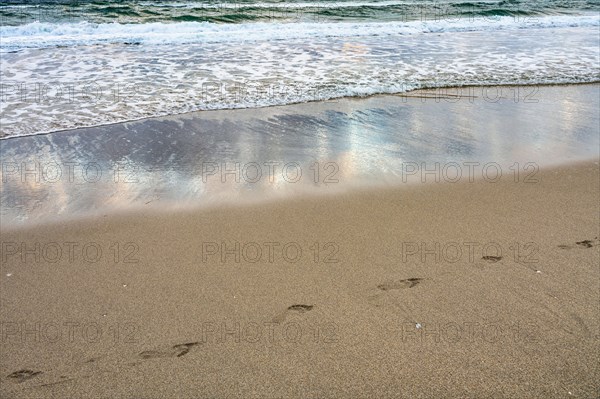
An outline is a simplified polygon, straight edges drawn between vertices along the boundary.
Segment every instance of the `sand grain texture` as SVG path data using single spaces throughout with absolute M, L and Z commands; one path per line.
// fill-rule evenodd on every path
M 108 255 L 96 263 L 69 260 L 64 255 L 58 263 L 22 261 L 20 256 L 9 256 L 2 264 L 0 279 L 3 329 L 0 396 L 9 398 L 64 397 L 160 398 L 165 397 L 311 397 L 330 398 L 381 397 L 568 397 L 597 398 L 600 378 L 599 269 L 599 167 L 596 161 L 541 171 L 536 185 L 509 181 L 420 185 L 393 189 L 361 191 L 334 196 L 305 198 L 244 207 L 226 207 L 182 213 L 140 213 L 3 231 L 2 242 L 95 242 L 107 249 L 113 242 L 138 244 L 137 263 L 116 262 Z M 209 254 L 203 261 L 202 242 L 226 243 L 231 247 L 236 243 L 296 242 L 304 252 L 295 264 L 276 255 L 271 262 L 265 253 L 257 263 Z M 442 248 L 449 243 L 478 243 L 471 258 L 464 250 L 457 261 L 454 253 L 406 255 L 410 245 L 424 243 L 434 249 L 437 241 Z M 15 332 L 16 323 L 25 323 L 29 331 L 39 322 L 42 333 Z M 70 338 L 63 323 L 77 323 L 88 328 L 86 336 L 78 327 Z M 482 253 L 482 246 L 493 242 L 503 253 Z M 333 250 L 325 244 L 334 243 L 336 264 L 323 261 Z M 62 326 L 62 334 L 52 343 L 53 326 Z M 311 248 L 316 241 L 320 246 L 318 263 Z M 102 327 L 102 334 L 96 338 L 90 325 Z

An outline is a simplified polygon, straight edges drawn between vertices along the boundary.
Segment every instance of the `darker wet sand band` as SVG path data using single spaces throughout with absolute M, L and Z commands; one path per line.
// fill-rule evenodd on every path
M 335 194 L 368 186 L 380 187 L 406 185 L 407 179 L 452 181 L 457 173 L 456 163 L 461 167 L 459 181 L 469 180 L 469 164 L 475 164 L 474 175 L 481 180 L 485 165 L 490 166 L 488 177 L 499 171 L 506 179 L 525 179 L 540 168 L 598 158 L 600 154 L 599 114 L 600 84 L 588 85 L 475 87 L 418 91 L 401 96 L 377 96 L 256 109 L 208 111 L 0 141 L 2 163 L 0 185 L 1 215 L 3 224 L 27 225 L 44 221 L 74 219 L 93 213 L 107 214 L 141 208 L 178 209 L 283 199 L 308 194 Z M 421 176 L 437 168 L 438 176 Z M 419 173 L 410 174 L 416 166 Z

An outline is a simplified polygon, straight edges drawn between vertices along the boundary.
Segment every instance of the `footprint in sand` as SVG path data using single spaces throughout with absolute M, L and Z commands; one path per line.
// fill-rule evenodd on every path
M 37 375 L 42 374 L 42 372 L 40 371 L 35 371 L 27 369 L 21 369 L 23 370 L 16 371 L 8 375 L 7 378 L 11 379 L 19 383 L 20 383 L 35 377 Z
M 137 355 L 143 359 L 165 358 L 172 357 L 181 357 L 187 354 L 193 346 L 199 345 L 199 342 L 193 342 L 189 343 L 175 345 L 170 348 L 162 350 L 149 350 L 138 353 L 140 354 Z
M 275 323 L 279 323 L 283 322 L 290 313 L 304 313 L 313 309 L 314 305 L 310 305 L 296 304 L 297 305 L 292 305 L 290 306 L 283 312 L 274 318 L 273 317 L 273 322 Z
M 500 256 L 483 256 L 482 259 L 485 260 L 490 263 L 495 263 L 501 260 L 503 258 Z
M 585 248 L 591 248 L 594 244 L 594 242 L 590 240 L 582 240 L 584 241 L 576 242 L 576 245 L 578 245 Z
M 388 281 L 378 285 L 377 288 L 383 291 L 402 289 L 411 288 L 417 285 L 424 280 L 421 278 L 411 278 L 407 279 L 393 281 Z
M 409 279 L 392 280 L 388 280 L 375 286 L 370 287 L 367 292 L 367 300 L 369 304 L 377 308 L 381 308 L 389 306 L 393 306 L 396 310 L 398 306 L 403 308 L 403 302 L 400 297 L 404 296 L 398 291 L 413 288 L 426 280 L 425 278 L 407 278 Z
M 576 246 L 582 248 L 590 248 L 596 246 L 600 243 L 600 239 L 599 241 L 597 236 L 594 240 L 586 240 L 580 241 L 575 243 Z M 572 245 L 561 244 L 563 245 L 558 245 L 558 248 L 563 249 L 571 249 L 575 247 Z

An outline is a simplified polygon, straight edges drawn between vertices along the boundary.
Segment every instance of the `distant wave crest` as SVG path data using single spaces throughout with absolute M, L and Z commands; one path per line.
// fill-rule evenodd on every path
M 560 16 L 526 17 L 517 18 L 507 16 L 490 19 L 464 19 L 436 21 L 385 22 L 332 23 L 260 23 L 220 24 L 205 22 L 192 22 L 131 24 L 109 23 L 97 24 L 88 22 L 70 23 L 47 23 L 35 22 L 24 25 L 0 27 L 1 42 L 0 49 L 9 50 L 23 48 L 42 48 L 46 47 L 87 45 L 109 43 L 164 44 L 207 43 L 221 43 L 260 40 L 279 40 L 330 37 L 353 37 L 462 32 L 577 27 L 593 27 L 600 26 L 600 16 Z

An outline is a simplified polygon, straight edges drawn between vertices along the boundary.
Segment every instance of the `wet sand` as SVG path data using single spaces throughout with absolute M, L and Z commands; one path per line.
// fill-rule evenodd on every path
M 542 128 L 528 138 L 553 144 L 548 151 L 523 140 L 512 146 L 509 137 L 497 163 L 504 166 L 533 154 L 547 160 L 533 176 L 508 174 L 501 179 L 482 178 L 422 183 L 365 186 L 328 195 L 295 195 L 259 203 L 217 204 L 212 207 L 121 207 L 74 218 L 34 223 L 50 209 L 76 209 L 87 201 L 64 201 L 61 208 L 49 208 L 50 192 L 35 198 L 43 212 L 23 201 L 24 223 L 3 224 L 0 283 L 1 319 L 0 396 L 13 398 L 62 397 L 160 398 L 167 397 L 353 398 L 358 397 L 500 397 L 598 397 L 600 374 L 600 302 L 600 163 L 586 144 L 598 139 L 597 112 L 570 96 L 562 101 L 586 117 L 569 125 L 563 116 L 550 122 L 549 114 L 526 111 L 524 119 L 512 119 L 512 126 L 558 126 L 573 133 L 569 139 Z M 495 124 L 498 138 L 515 133 L 499 127 L 511 118 L 507 105 L 494 105 L 485 122 L 472 122 L 465 131 L 477 138 Z M 498 160 L 490 155 L 457 158 L 443 152 L 409 160 Z M 575 158 L 573 162 L 546 158 L 553 151 Z M 2 195 L 18 199 L 7 183 Z M 75 191 L 65 190 L 62 198 L 76 198 Z M 23 192 L 36 193 L 24 184 L 16 184 Z
M 336 194 L 362 187 L 404 185 L 413 181 L 453 181 L 458 171 L 450 163 L 459 163 L 461 180 L 468 179 L 470 162 L 473 174 L 479 179 L 499 173 L 510 180 L 518 169 L 520 179 L 524 179 L 539 168 L 599 158 L 600 154 L 600 114 L 600 85 L 596 85 L 467 88 L 412 92 L 402 96 L 378 96 L 257 109 L 210 111 L 0 141 L 2 164 L 0 184 L 1 216 L 4 224 L 28 224 L 54 219 L 77 218 L 91 213 L 103 214 L 139 208 L 178 209 L 291 198 L 300 195 Z M 438 176 L 423 176 L 426 169 L 434 169 L 439 168 Z

